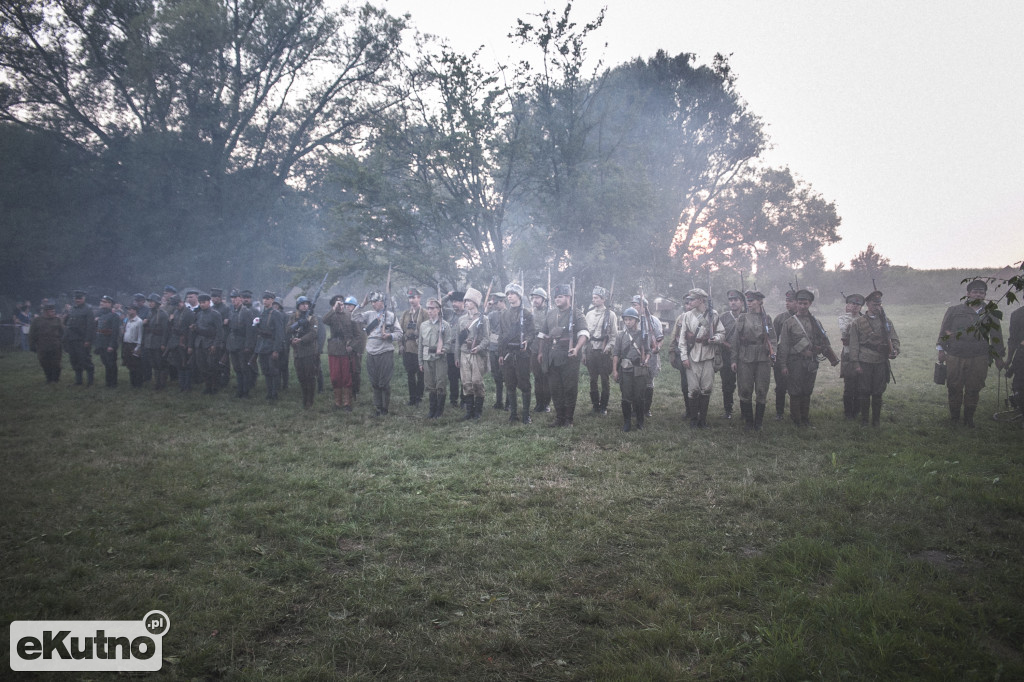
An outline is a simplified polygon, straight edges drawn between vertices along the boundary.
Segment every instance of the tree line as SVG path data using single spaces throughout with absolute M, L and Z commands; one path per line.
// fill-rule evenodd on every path
M 29 294 L 82 285 L 137 288 L 190 278 L 202 286 L 254 286 L 363 270 L 372 277 L 391 266 L 403 279 L 429 287 L 518 280 L 544 281 L 547 269 L 585 284 L 646 280 L 651 288 L 683 287 L 718 270 L 758 271 L 758 281 L 786 280 L 790 271 L 821 272 L 821 247 L 839 240 L 837 208 L 786 168 L 768 167 L 761 156 L 770 143 L 761 120 L 743 100 L 726 56 L 705 65 L 689 52 L 592 67 L 591 46 L 604 24 L 604 14 L 578 21 L 571 6 L 521 18 L 508 37 L 526 56 L 516 64 L 490 66 L 477 54 L 461 54 L 442 44 L 411 39 L 412 21 L 369 5 L 340 7 L 322 0 L 11 0 L 0 5 L 0 212 L 5 242 L 0 254 L 0 290 Z

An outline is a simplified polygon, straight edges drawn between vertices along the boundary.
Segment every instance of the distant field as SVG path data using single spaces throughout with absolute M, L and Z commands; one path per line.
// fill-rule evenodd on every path
M 944 390 L 930 381 L 942 306 L 886 306 L 904 342 L 879 429 L 866 429 L 842 419 L 838 370 L 822 366 L 807 431 L 772 420 L 772 396 L 764 432 L 753 435 L 723 418 L 717 385 L 709 431 L 692 431 L 682 423 L 678 376 L 666 363 L 646 431 L 621 433 L 616 386 L 608 418 L 591 417 L 585 371 L 574 429 L 545 429 L 546 414 L 527 428 L 486 407 L 483 420 L 466 424 L 451 407 L 439 424 L 425 421 L 426 408 L 406 407 L 404 376 L 397 362 L 391 417 L 374 420 L 366 394 L 352 414 L 333 412 L 326 392 L 312 411 L 302 411 L 297 383 L 273 407 L 255 399 L 130 389 L 124 369 L 119 389 L 71 387 L 66 358 L 63 385 L 47 387 L 33 355 L 7 351 L 0 360 L 0 614 L 3 620 L 132 619 L 158 608 L 171 616 L 162 671 L 146 679 L 670 680 L 687 679 L 1024 679 L 1024 431 L 991 417 L 1004 409 L 1005 385 L 992 368 L 974 430 L 948 426 Z M 817 310 L 837 346 L 836 310 Z

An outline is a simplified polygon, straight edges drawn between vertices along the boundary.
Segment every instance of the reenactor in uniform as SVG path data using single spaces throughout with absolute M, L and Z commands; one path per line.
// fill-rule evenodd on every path
M 788 382 L 787 377 L 783 370 L 785 366 L 777 360 L 774 366 L 775 394 L 776 422 L 784 419 L 786 399 L 788 392 Z M 785 321 L 796 313 L 796 290 L 790 289 L 785 294 L 785 310 L 773 319 L 773 328 L 781 337 L 782 326 Z M 780 340 L 776 339 L 776 349 Z
M 236 398 L 247 398 L 254 384 L 254 377 L 250 369 L 250 363 L 255 349 L 256 333 L 253 323 L 255 316 L 251 308 L 246 306 L 240 291 L 232 290 L 230 294 L 231 306 L 228 313 L 226 330 L 225 347 L 236 376 Z
M 127 307 L 126 317 L 123 323 L 122 346 L 122 363 L 128 368 L 130 383 L 133 388 L 142 388 L 144 379 L 142 349 L 143 331 L 143 321 L 139 316 L 140 304 L 134 302 Z
M 372 309 L 353 315 L 353 320 L 363 324 L 367 337 L 366 347 L 367 359 L 367 371 L 373 390 L 373 400 L 377 417 L 389 414 L 391 391 L 391 381 L 393 376 L 395 344 L 403 341 L 403 331 L 397 324 L 397 319 L 393 311 L 386 309 L 385 293 L 373 291 L 368 298 Z
M 352 374 L 352 402 L 356 401 L 361 388 L 362 362 L 363 357 L 367 344 L 367 336 L 364 327 L 360 324 L 356 324 L 357 337 L 357 341 L 353 346 L 351 366 Z M 351 317 L 358 306 L 358 302 L 353 295 L 345 298 L 345 308 Z
M 1024 418 L 1024 307 L 1020 307 L 1011 314 L 1009 326 L 1009 338 L 1007 346 L 1006 373 L 1007 378 L 1012 380 L 1012 389 L 1017 408 Z M 1024 419 L 1022 419 L 1020 428 L 1024 429 Z
M 782 375 L 786 378 L 789 397 L 791 418 L 797 426 L 809 427 L 809 409 L 819 363 L 817 358 L 819 354 L 829 359 L 833 367 L 839 363 L 822 326 L 809 310 L 815 296 L 804 288 L 796 293 L 797 312 L 783 323 L 778 348 L 778 362 L 783 366 Z
M 329 366 L 329 373 L 333 390 L 335 408 L 352 411 L 352 392 L 355 356 L 355 351 L 359 344 L 359 331 L 348 310 L 343 296 L 335 295 L 330 301 L 330 309 L 325 315 L 322 321 L 322 326 L 330 330 L 330 337 L 327 343 Z
M 749 290 L 744 293 L 747 304 L 747 312 L 740 314 L 728 338 L 731 347 L 732 369 L 737 379 L 741 412 L 747 429 L 761 430 L 765 412 L 772 367 L 775 359 L 775 344 L 777 336 L 770 317 L 763 309 L 764 295 L 759 291 Z
M 287 331 L 284 345 L 280 351 L 278 360 L 276 364 L 279 370 L 279 390 L 283 391 L 287 390 L 290 376 L 290 371 L 289 367 L 291 350 L 291 346 L 289 342 Z M 288 317 L 281 302 L 276 299 L 271 306 L 280 313 L 286 325 Z
M 612 358 L 612 376 L 621 388 L 621 407 L 623 418 L 622 430 L 629 432 L 632 427 L 632 416 L 636 416 L 636 429 L 643 429 L 646 414 L 645 395 L 647 383 L 645 374 L 650 372 L 644 357 L 651 352 L 648 341 L 651 337 L 644 338 L 639 329 L 639 314 L 635 308 L 629 307 L 622 314 L 624 328 L 618 335 L 613 345 Z
M 30 324 L 28 338 L 29 350 L 36 353 L 38 361 L 44 372 L 47 384 L 59 382 L 61 373 L 62 355 L 62 343 L 64 336 L 64 323 L 56 314 L 55 304 L 46 301 L 42 307 L 42 314 L 32 319 Z
M 529 344 L 535 401 L 536 403 L 535 412 L 549 412 L 551 398 L 547 376 L 544 372 L 539 361 L 539 353 L 541 346 L 540 340 L 534 335 Z M 548 310 L 548 293 L 541 287 L 536 287 L 531 293 L 532 313 L 535 321 L 542 320 L 546 317 Z
M 117 351 L 120 334 L 121 319 L 113 310 L 114 301 L 111 296 L 105 295 L 101 297 L 100 308 L 96 323 L 96 334 L 94 344 L 95 351 L 104 367 L 105 371 L 105 383 L 108 388 L 116 388 L 118 376 Z
M 651 352 L 648 357 L 647 364 L 649 371 L 647 379 L 647 387 L 645 393 L 646 417 L 652 417 L 651 407 L 653 403 L 654 391 L 654 383 L 660 372 L 661 367 L 660 356 L 660 349 L 664 337 L 663 326 L 659 318 L 651 314 L 648 300 L 635 294 L 632 299 L 633 306 L 641 317 L 639 325 L 641 332 L 650 334 Z
M 864 297 L 858 294 L 845 295 L 845 309 L 843 314 L 838 318 L 838 322 L 842 344 L 842 349 L 840 355 L 840 376 L 844 381 L 843 401 L 844 415 L 847 419 L 855 419 L 860 412 L 859 403 L 860 382 L 859 377 L 849 359 L 850 330 L 855 320 L 861 316 L 861 310 L 865 301 Z
M 281 374 L 278 364 L 282 359 L 284 349 L 286 345 L 285 322 L 283 313 L 275 309 L 274 305 L 276 294 L 266 290 L 262 296 L 263 309 L 259 317 L 255 318 L 256 324 L 256 337 L 255 352 L 259 360 L 260 370 L 265 379 L 267 387 L 266 399 L 272 403 L 278 399 Z
M 446 403 L 446 391 L 448 380 L 447 354 L 455 344 L 455 336 L 453 326 L 442 318 L 440 299 L 430 298 L 426 306 L 427 319 L 422 322 L 417 332 L 419 351 L 419 368 L 424 378 L 424 387 L 428 394 L 430 410 L 427 419 L 437 419 L 442 416 Z
M 691 404 L 686 368 L 682 362 L 679 340 L 682 333 L 684 316 L 693 308 L 693 298 L 688 295 L 683 299 L 683 312 L 677 316 L 674 325 L 670 353 L 672 366 L 678 370 L 680 375 L 680 384 L 684 402 L 684 410 L 683 419 L 690 419 L 696 407 Z
M 464 400 L 460 400 L 461 386 L 460 370 L 458 364 L 458 344 L 453 344 L 448 353 L 447 357 L 450 398 L 452 407 L 457 407 L 461 404 L 464 404 Z M 464 292 L 458 291 L 448 293 L 447 298 L 451 306 L 449 310 L 444 311 L 447 315 L 446 319 L 453 329 L 458 329 L 458 320 L 464 313 Z
M 91 386 L 94 382 L 94 367 L 91 356 L 93 342 L 96 332 L 96 321 L 92 309 L 85 302 L 85 292 L 77 289 L 73 294 L 74 305 L 69 311 L 65 320 L 65 343 L 72 369 L 75 374 L 75 385 L 83 385 L 83 371 L 87 376 L 87 385 Z
M 860 381 L 859 402 L 862 424 L 867 427 L 869 408 L 871 413 L 871 425 L 876 427 L 880 425 L 882 398 L 891 374 L 890 361 L 898 357 L 900 342 L 897 332 L 884 313 L 881 303 L 882 292 L 874 291 L 866 297 L 867 314 L 856 317 L 850 327 L 849 338 L 850 363 Z
M 457 334 L 457 341 L 459 345 L 459 367 L 466 412 L 464 420 L 477 419 L 481 417 L 485 398 L 483 377 L 486 372 L 488 357 L 489 329 L 489 319 L 480 309 L 482 302 L 482 293 L 470 286 L 464 294 L 465 314 L 458 319 Z
M 538 358 L 548 378 L 557 419 L 550 426 L 562 427 L 573 426 L 578 390 L 581 351 L 590 337 L 585 318 L 573 308 L 573 293 L 570 285 L 563 284 L 555 287 L 553 291 L 555 308 L 549 311 L 539 328 L 538 337 L 544 342 Z
M 501 324 L 502 314 L 506 309 L 505 295 L 500 292 L 493 292 L 489 298 L 487 315 L 489 326 L 488 350 L 489 368 L 494 379 L 496 391 L 496 399 L 493 409 L 498 410 L 506 409 L 507 405 L 503 398 L 504 392 L 504 377 L 499 362 L 500 355 L 499 350 L 499 338 L 501 331 Z
M 180 303 L 172 303 L 170 299 L 178 294 L 178 290 L 172 285 L 166 285 L 163 290 L 162 299 L 162 307 L 165 311 L 170 316 L 173 311 L 176 310 Z
M 530 414 L 531 398 L 529 342 L 536 337 L 533 314 L 524 306 L 522 286 L 512 283 L 505 287 L 505 294 L 508 307 L 503 311 L 500 323 L 499 350 L 499 364 L 504 380 L 506 391 L 506 400 L 510 411 L 509 422 L 514 423 L 519 420 L 517 390 L 522 393 L 522 423 L 529 424 L 533 421 Z
M 168 299 L 168 304 L 174 306 L 173 312 L 169 313 L 170 325 L 170 333 L 168 341 L 168 364 L 176 373 L 180 392 L 186 392 L 191 390 L 192 369 L 192 325 L 194 321 L 194 314 L 177 295 L 173 295 Z
M 422 294 L 417 288 L 411 288 L 406 292 L 410 308 L 403 312 L 401 319 L 401 325 L 404 337 L 402 358 L 407 377 L 409 395 L 408 404 L 412 406 L 421 402 L 424 389 L 424 376 L 420 367 L 419 342 L 419 327 L 426 318 L 426 314 L 420 304 Z
M 725 340 L 725 330 L 717 313 L 708 307 L 708 294 L 702 289 L 696 288 L 689 291 L 689 296 L 695 301 L 692 309 L 684 314 L 680 339 L 680 356 L 686 369 L 692 410 L 690 426 L 694 428 L 704 428 L 708 426 L 707 417 L 714 379 L 717 347 Z
M 308 409 L 313 406 L 316 392 L 317 367 L 320 363 L 319 346 L 319 319 L 310 311 L 311 301 L 307 296 L 299 296 L 296 300 L 296 310 L 289 319 L 288 329 L 290 344 L 294 351 L 295 371 L 301 388 L 303 409 Z
M 204 394 L 212 395 L 216 393 L 220 385 L 220 368 L 219 361 L 222 356 L 224 344 L 224 326 L 220 313 L 212 308 L 212 297 L 206 293 L 198 295 L 198 306 L 193 324 L 193 355 L 199 380 L 205 384 Z
M 231 311 L 231 307 L 223 300 L 223 290 L 219 288 L 210 288 L 211 304 L 211 308 L 215 310 L 221 315 L 223 327 L 223 331 L 222 336 L 226 342 L 228 334 L 228 328 Z M 222 347 L 222 354 L 218 359 L 217 373 L 219 384 L 219 388 L 225 388 L 230 384 L 231 368 L 229 357 L 225 347 Z
M 744 294 L 737 290 L 728 290 L 727 295 L 729 309 L 720 314 L 720 319 L 725 331 L 725 340 L 719 349 L 721 355 L 722 365 L 720 372 L 724 411 L 724 418 L 728 419 L 732 418 L 736 385 L 736 374 L 732 368 L 733 362 L 733 350 L 729 342 L 729 338 L 739 316 L 744 313 Z
M 590 342 L 586 354 L 586 365 L 590 378 L 590 396 L 592 404 L 592 411 L 597 414 L 606 415 L 610 389 L 609 380 L 612 373 L 612 351 L 618 332 L 618 323 L 616 314 L 607 306 L 608 293 L 603 287 L 597 286 L 592 291 L 592 306 L 585 316 L 587 326 L 590 336 Z
M 151 371 L 154 378 L 154 390 L 161 390 L 166 386 L 167 374 L 164 355 L 167 348 L 167 341 L 170 329 L 169 317 L 166 311 L 161 308 L 162 298 L 157 293 L 152 293 L 147 299 L 149 314 L 143 322 L 143 337 L 142 348 L 144 364 Z
M 962 406 L 964 426 L 975 427 L 974 416 L 979 402 L 981 389 L 985 386 L 989 365 L 994 358 L 997 368 L 1002 370 L 1004 350 L 999 320 L 986 311 L 984 298 L 987 292 L 987 284 L 982 280 L 974 280 L 967 285 L 967 296 L 965 302 L 947 309 L 943 318 L 937 343 L 938 362 L 947 364 L 947 387 L 950 418 L 953 423 L 959 423 Z M 982 325 L 989 330 L 987 339 L 981 332 Z

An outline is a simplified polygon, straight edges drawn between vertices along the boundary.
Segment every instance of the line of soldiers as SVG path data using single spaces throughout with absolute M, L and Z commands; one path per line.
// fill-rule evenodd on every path
M 232 290 L 228 306 L 217 288 L 206 294 L 188 290 L 182 299 L 170 285 L 162 295 L 139 296 L 121 314 L 110 296 L 102 296 L 97 312 L 86 304 L 84 291 L 73 292 L 74 304 L 59 317 L 52 303 L 45 303 L 30 327 L 29 339 L 50 384 L 59 381 L 62 349 L 68 352 L 77 385 L 94 383 L 93 353 L 101 359 L 107 386 L 117 386 L 118 350 L 135 388 L 152 378 L 158 391 L 176 379 L 180 391 L 188 391 L 195 381 L 210 395 L 227 386 L 233 369 L 238 398 L 248 398 L 260 374 L 264 375 L 267 401 L 275 401 L 287 384 L 289 355 L 293 356 L 304 408 L 310 408 L 324 384 L 320 360 L 325 341 L 335 408 L 351 412 L 360 389 L 363 354 L 377 416 L 389 414 L 395 351 L 401 352 L 408 381 L 409 406 L 418 405 L 427 393 L 430 420 L 441 417 L 447 404 L 464 406 L 466 419 L 480 418 L 484 403 L 484 374 L 492 372 L 496 389 L 495 409 L 508 410 L 510 422 L 532 423 L 531 412 L 555 411 L 553 426 L 571 426 L 574 421 L 581 363 L 589 370 L 592 413 L 607 415 L 612 380 L 619 385 L 624 431 L 642 428 L 651 411 L 665 333 L 644 297 L 637 295 L 619 317 L 609 305 L 609 292 L 595 286 L 585 315 L 574 305 L 575 293 L 569 284 L 556 285 L 551 306 L 544 288 L 533 288 L 527 305 L 522 287 L 514 283 L 486 297 L 475 288 L 430 298 L 422 308 L 420 290 L 408 289 L 409 308 L 398 317 L 382 291 L 368 294 L 361 304 L 354 297 L 335 295 L 322 319 L 313 313 L 314 301 L 300 295 L 294 312 L 286 316 L 273 292 L 263 292 L 262 307 L 254 307 L 251 292 Z M 808 426 L 811 397 L 821 359 L 842 367 L 844 415 L 879 427 L 883 395 L 893 375 L 890 363 L 900 352 L 900 338 L 881 305 L 882 292 L 846 296 L 845 313 L 838 319 L 843 349 L 837 357 L 821 323 L 809 312 L 815 296 L 807 289 L 786 292 L 786 311 L 772 319 L 764 309 L 762 292 L 729 290 L 729 309 L 719 314 L 702 288 L 689 291 L 670 340 L 671 365 L 679 370 L 687 418 L 692 428 L 706 428 L 715 375 L 721 375 L 725 418 L 732 418 L 735 392 L 746 429 L 762 430 L 771 378 L 776 380 L 776 420 L 783 420 L 787 395 L 794 424 Z M 971 426 L 991 355 L 1002 368 L 1002 346 L 997 333 L 992 343 L 964 332 L 984 314 L 985 283 L 979 279 L 968 286 L 968 302 L 947 310 L 938 344 L 939 360 L 949 366 L 948 386 L 951 419 Z

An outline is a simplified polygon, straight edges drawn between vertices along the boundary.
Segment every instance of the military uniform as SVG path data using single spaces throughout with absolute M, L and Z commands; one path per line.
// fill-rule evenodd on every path
M 721 312 L 719 317 L 725 331 L 725 341 L 719 348 L 722 364 L 719 374 L 721 379 L 724 413 L 726 419 L 732 418 L 737 378 L 736 374 L 732 369 L 734 351 L 728 340 L 741 312 L 734 312 L 731 307 L 732 300 L 736 297 L 742 298 L 744 294 L 735 290 L 728 290 L 727 297 L 730 302 L 730 309 Z
M 194 322 L 194 313 L 175 295 L 170 299 L 170 303 L 177 307 L 169 314 L 170 324 L 170 335 L 168 339 L 168 365 L 176 371 L 180 392 L 185 392 L 191 390 L 192 371 L 193 362 L 192 357 L 192 326 Z
M 843 314 L 839 316 L 838 323 L 842 345 L 840 356 L 840 376 L 844 381 L 843 401 L 845 418 L 854 419 L 860 411 L 859 405 L 860 383 L 859 378 L 849 358 L 850 329 L 854 321 L 861 315 L 860 308 L 864 303 L 864 297 L 858 294 L 852 294 L 845 297 L 846 309 Z
M 869 409 L 871 413 L 871 424 L 876 427 L 880 425 L 880 416 L 882 404 L 882 397 L 890 378 L 890 361 L 899 353 L 900 341 L 897 332 L 884 313 L 874 314 L 871 309 L 871 302 L 877 301 L 880 311 L 881 292 L 876 291 L 868 296 L 869 309 L 867 314 L 856 317 L 849 330 L 849 351 L 850 361 L 859 380 L 859 404 L 862 424 L 867 425 Z
M 439 308 L 436 322 L 427 319 L 422 322 L 417 333 L 419 354 L 418 359 L 424 378 L 424 388 L 429 396 L 430 411 L 428 415 L 429 420 L 442 417 L 446 401 L 446 391 L 448 380 L 447 354 L 455 344 L 455 334 L 452 325 L 440 316 L 440 301 L 431 298 L 427 305 L 435 305 Z
M 489 328 L 487 349 L 489 361 L 488 365 L 495 383 L 496 397 L 494 409 L 499 410 L 506 408 L 506 403 L 503 397 L 504 393 L 504 375 L 500 366 L 500 348 L 499 339 L 501 332 L 502 314 L 505 309 L 505 295 L 500 293 L 495 293 L 490 296 L 495 308 L 486 314 L 488 321 Z
M 256 330 L 253 324 L 255 315 L 251 308 L 245 306 L 239 292 L 233 291 L 231 295 L 233 305 L 228 313 L 226 330 L 225 347 L 236 376 L 236 398 L 247 398 L 254 384 L 254 377 L 250 368 L 250 364 L 253 359 L 256 340 Z
M 696 409 L 691 415 L 691 427 L 707 427 L 707 415 L 714 381 L 717 347 L 725 340 L 725 330 L 716 311 L 708 309 L 703 313 L 696 307 L 684 313 L 679 343 L 681 360 L 687 365 L 687 380 L 690 391 L 691 409 Z M 700 304 L 700 300 L 707 301 L 708 297 L 707 293 L 700 289 L 693 289 L 688 294 Z
M 606 414 L 609 398 L 609 379 L 612 372 L 612 352 L 618 333 L 618 322 L 616 314 L 607 305 L 607 291 L 601 286 L 593 288 L 592 297 L 600 298 L 600 305 L 595 305 L 586 313 L 585 318 L 590 337 L 586 358 L 586 364 L 590 378 L 590 395 L 594 413 Z
M 448 375 L 451 405 L 456 408 L 460 403 L 461 381 L 458 359 L 458 344 L 453 344 L 447 355 Z M 458 330 L 458 320 L 465 312 L 457 309 L 455 303 L 462 303 L 464 292 L 455 291 L 448 294 L 449 307 L 443 309 L 444 318 L 454 329 Z
M 402 329 L 396 324 L 397 320 L 394 312 L 385 308 L 368 310 L 353 315 L 353 320 L 363 324 L 366 332 L 367 371 L 373 390 L 374 405 L 378 416 L 389 414 L 391 391 L 391 380 L 393 375 L 395 343 L 401 344 L 403 339 Z M 371 303 L 384 301 L 384 294 L 377 292 L 371 295 Z
M 219 312 L 212 307 L 211 296 L 204 294 L 199 297 L 200 306 L 195 312 L 192 342 L 195 365 L 199 380 L 205 383 L 204 394 L 215 394 L 220 386 L 220 360 L 222 356 L 224 344 L 224 329 L 223 320 Z M 206 308 L 202 303 L 211 303 Z
M 577 351 L 590 338 L 584 316 L 570 307 L 558 309 L 556 299 L 556 307 L 550 310 L 539 327 L 538 336 L 544 343 L 540 360 L 547 375 L 556 414 L 553 426 L 573 426 L 578 392 L 580 357 Z M 569 285 L 559 285 L 554 292 L 555 298 L 564 297 L 571 302 L 571 291 Z
M 967 290 L 976 292 L 976 296 L 968 295 L 968 299 L 972 304 L 963 303 L 947 309 L 942 320 L 937 346 L 941 358 L 947 365 L 947 394 L 951 421 L 958 422 L 962 405 L 964 425 L 974 427 L 974 417 L 980 398 L 980 391 L 985 385 L 989 366 L 994 356 L 998 366 L 1002 366 L 1003 345 L 999 320 L 985 312 L 983 298 L 988 286 L 982 281 L 976 280 L 968 284 Z M 989 339 L 985 338 L 980 332 L 981 325 L 989 327 Z
M 353 366 L 355 359 L 355 349 L 360 345 L 358 328 L 343 304 L 339 305 L 341 297 L 337 296 L 331 300 L 331 308 L 323 317 L 322 326 L 330 330 L 330 335 L 327 344 L 330 377 L 333 390 L 335 407 L 349 412 L 352 408 Z
M 817 355 L 822 354 L 834 356 L 828 339 L 817 319 L 808 312 L 804 315 L 798 313 L 785 321 L 781 330 L 778 351 L 778 361 L 785 369 L 788 384 L 787 388 L 790 400 L 791 419 L 799 426 L 808 426 L 810 401 L 814 388 L 818 366 Z M 796 298 L 798 304 L 803 301 L 813 302 L 813 294 L 806 290 L 800 290 Z M 839 362 L 836 356 L 833 366 Z
M 297 378 L 301 388 L 303 408 L 308 409 L 313 406 L 316 393 L 317 367 L 320 363 L 319 344 L 319 318 L 308 310 L 302 312 L 302 307 L 311 305 L 306 297 L 300 297 L 297 301 L 297 310 L 292 314 L 288 325 L 290 344 L 294 351 L 294 361 Z
M 536 337 L 533 315 L 526 307 L 521 286 L 510 283 L 505 292 L 509 305 L 501 316 L 501 330 L 498 341 L 501 371 L 504 377 L 507 403 L 510 410 L 509 422 L 518 421 L 518 390 L 522 395 L 522 423 L 527 424 L 532 422 L 530 414 L 531 398 L 529 341 Z M 518 297 L 519 305 L 512 307 L 510 296 Z
M 788 390 L 788 379 L 783 370 L 785 366 L 777 360 L 773 369 L 775 385 L 775 395 L 776 421 L 783 420 Z M 782 326 L 785 321 L 793 316 L 794 312 L 789 307 L 795 305 L 796 290 L 788 290 L 785 295 L 787 309 L 773 319 L 773 329 L 781 336 Z M 779 337 L 774 342 L 778 349 Z
M 1012 389 L 1017 403 L 1017 407 L 1024 418 L 1024 306 L 1016 310 L 1011 314 L 1009 326 L 1009 336 L 1007 347 L 1006 376 L 1012 379 Z M 1022 420 L 1020 428 L 1024 428 L 1024 420 Z
M 646 413 L 646 400 L 647 374 L 649 370 L 643 358 L 651 352 L 648 342 L 638 328 L 631 330 L 627 327 L 618 333 L 612 347 L 612 355 L 613 375 L 617 378 L 621 392 L 621 407 L 623 418 L 623 431 L 630 431 L 632 427 L 632 419 L 635 414 L 637 429 L 643 429 Z M 623 312 L 624 324 L 627 316 L 639 318 L 636 309 L 630 308 Z
M 129 312 L 123 323 L 122 348 L 122 361 L 129 371 L 130 384 L 134 388 L 142 388 L 144 378 L 142 348 L 144 321 L 138 315 L 139 305 L 133 303 L 130 307 Z
M 277 296 L 271 292 L 264 292 L 263 298 L 265 302 L 264 309 L 257 318 L 255 352 L 259 360 L 260 370 L 265 379 L 267 388 L 266 399 L 272 402 L 278 400 L 281 378 L 281 372 L 278 366 L 279 362 L 283 361 L 283 350 L 287 345 L 284 314 L 273 307 L 272 302 Z
M 748 312 L 740 314 L 728 338 L 736 374 L 741 412 L 747 428 L 760 430 L 762 427 L 771 375 L 776 336 L 770 317 L 762 309 L 761 313 Z M 750 302 L 758 297 L 763 301 L 763 293 L 750 291 L 744 294 Z
M 223 343 L 219 353 L 216 370 L 220 388 L 226 388 L 230 383 L 231 369 L 230 358 L 226 346 L 230 316 L 233 308 L 223 301 L 223 290 L 218 288 L 210 288 L 211 308 L 217 311 L 221 316 L 223 326 L 222 331 Z
M 459 366 L 462 389 L 465 397 L 466 419 L 479 418 L 482 414 L 483 405 L 485 397 L 483 379 L 487 369 L 490 328 L 488 317 L 484 314 L 467 310 L 458 320 L 457 333 L 457 341 L 459 345 Z M 479 305 L 482 301 L 482 293 L 470 287 L 465 293 L 464 299 Z
M 539 357 L 542 342 L 534 335 L 529 344 L 531 373 L 533 377 L 533 387 L 536 406 L 534 412 L 546 412 L 550 410 L 550 403 L 551 399 L 547 376 L 542 369 Z M 533 302 L 533 313 L 535 321 L 542 320 L 546 316 L 548 309 L 547 305 L 548 295 L 544 288 L 537 287 L 531 293 L 531 302 L 534 297 L 540 297 L 542 301 Z
M 36 353 L 38 361 L 44 372 L 46 383 L 58 383 L 60 378 L 62 359 L 62 341 L 64 337 L 64 325 L 62 320 L 55 315 L 49 317 L 46 313 L 55 309 L 51 302 L 43 306 L 43 315 L 33 318 L 30 324 L 28 336 L 29 350 Z
M 427 317 L 425 310 L 418 304 L 422 293 L 414 288 L 407 291 L 410 301 L 415 301 L 414 305 L 402 313 L 401 320 L 401 325 L 403 332 L 403 364 L 406 372 L 409 395 L 408 405 L 414 405 L 421 402 L 424 391 L 424 375 L 419 366 L 419 327 Z
M 154 376 L 154 390 L 161 390 L 166 386 L 167 372 L 165 358 L 170 330 L 170 319 L 166 311 L 160 307 L 161 297 L 154 293 L 148 297 L 149 305 L 149 314 L 143 323 L 143 356 L 145 365 Z
M 96 331 L 96 320 L 92 310 L 84 301 L 85 293 L 77 290 L 74 294 L 75 304 L 71 309 L 65 321 L 65 343 L 72 369 L 75 374 L 75 384 L 80 386 L 83 382 L 83 371 L 87 376 L 87 384 L 92 385 L 94 381 L 94 367 L 91 357 L 91 349 Z
M 117 349 L 119 344 L 121 321 L 118 315 L 110 308 L 102 308 L 96 322 L 96 334 L 93 346 L 105 369 L 105 383 L 107 387 L 112 388 L 117 386 L 118 378 Z M 113 299 L 105 295 L 102 300 L 112 305 Z

